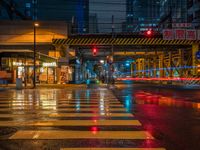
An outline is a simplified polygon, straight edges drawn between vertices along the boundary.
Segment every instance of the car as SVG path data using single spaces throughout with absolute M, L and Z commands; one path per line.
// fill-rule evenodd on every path
M 94 78 L 90 78 L 92 79 L 87 79 L 86 82 L 87 88 L 97 88 L 99 84 L 100 83 L 98 79 Z

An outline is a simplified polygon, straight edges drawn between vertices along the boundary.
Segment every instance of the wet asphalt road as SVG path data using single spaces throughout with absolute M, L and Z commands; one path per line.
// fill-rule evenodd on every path
M 11 90 L 0 92 L 0 150 L 166 150 L 161 143 L 147 131 L 142 126 L 142 125 L 135 115 L 126 110 L 124 106 L 115 96 L 112 91 L 105 87 L 101 87 L 97 89 L 88 89 L 84 87 L 78 87 L 74 84 L 74 88 L 70 87 L 57 89 L 51 88 L 28 89 L 20 90 Z
M 141 84 L 134 84 L 128 81 L 126 82 L 116 84 L 117 89 L 113 89 L 114 93 L 120 100 L 124 105 L 128 111 L 133 113 L 136 117 L 143 125 L 144 129 L 148 131 L 168 150 L 200 150 L 200 90 L 187 90 L 164 88 L 147 85 Z

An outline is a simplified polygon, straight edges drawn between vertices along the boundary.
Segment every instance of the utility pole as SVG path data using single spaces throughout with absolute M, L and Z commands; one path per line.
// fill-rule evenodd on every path
M 40 24 L 36 23 L 36 18 L 37 20 L 36 13 L 36 6 L 37 0 L 32 1 L 34 2 L 34 11 L 33 9 L 34 13 L 34 17 L 33 15 L 34 19 L 33 17 L 34 23 L 34 61 L 33 76 L 33 88 L 37 87 L 36 86 L 36 27 L 40 26 L 38 25 Z

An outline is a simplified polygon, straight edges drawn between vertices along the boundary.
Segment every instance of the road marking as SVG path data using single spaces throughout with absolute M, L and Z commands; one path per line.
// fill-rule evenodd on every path
M 59 150 L 167 150 L 164 148 L 62 148 Z
M 104 99 L 102 100 L 98 99 L 96 100 L 92 100 L 88 99 L 84 100 L 74 99 L 72 100 L 68 99 L 70 100 L 66 100 L 52 99 L 53 100 L 49 99 L 42 100 L 40 99 L 35 101 L 31 99 L 32 100 L 28 99 L 30 100 L 26 99 L 23 99 L 25 100 L 0 100 L 0 104 L 9 103 L 33 103 L 46 102 L 50 102 L 65 103 L 63 102 L 70 103 L 74 103 L 78 102 L 83 103 L 97 103 L 101 102 L 108 103 L 120 103 L 120 101 L 116 100 L 108 100 Z
M 49 117 L 133 117 L 133 115 L 129 113 L 114 113 L 104 112 L 106 113 L 102 112 L 104 113 L 62 113 L 58 114 L 60 113 L 49 114 Z
M 12 139 L 53 139 L 154 139 L 154 138 L 149 132 L 145 131 L 95 131 L 97 132 L 89 131 L 63 131 L 45 130 L 40 130 L 36 131 L 32 130 L 28 131 L 27 130 L 25 131 L 18 131 L 8 139 Z
M 50 104 L 45 104 L 45 106 L 58 106 L 62 107 L 67 106 L 72 107 L 78 105 L 85 107 L 91 107 L 89 106 L 94 107 L 92 106 L 96 107 L 100 106 L 115 107 L 123 107 L 123 104 L 104 104 L 106 103 L 98 104 L 79 104 L 81 103 L 73 104 L 52 104 L 48 103 Z M 4 107 L 11 106 L 15 107 L 26 106 L 43 106 L 43 104 L 30 104 L 32 103 L 28 104 L 24 103 L 20 104 L 13 104 L 7 103 L 9 104 L 0 104 L 0 107 Z
M 112 113 L 108 112 L 102 113 L 98 112 L 100 113 L 76 113 L 78 112 L 70 113 L 55 113 L 49 114 L 50 112 L 48 114 L 43 113 L 29 114 L 0 114 L 0 118 L 9 118 L 28 117 L 28 118 L 35 117 L 133 117 L 133 115 L 129 113 Z
M 76 111 L 74 112 L 81 111 L 93 111 L 98 112 L 96 111 L 101 111 L 101 109 L 99 108 L 79 108 L 81 109 L 77 108 L 39 108 L 38 106 L 34 108 L 23 108 L 23 105 L 22 107 L 6 108 L 0 108 L 0 111 L 26 111 L 30 112 L 35 111 L 67 111 L 65 112 L 70 111 Z M 105 111 L 114 112 L 123 111 L 121 112 L 126 112 L 126 109 L 124 108 L 106 108 Z
M 58 120 L 38 121 L 40 120 L 34 121 L 28 121 L 24 122 L 14 121 L 0 121 L 0 126 L 10 126 L 8 127 L 15 126 L 141 126 L 141 123 L 137 120 L 101 120 L 95 119 L 93 120 Z

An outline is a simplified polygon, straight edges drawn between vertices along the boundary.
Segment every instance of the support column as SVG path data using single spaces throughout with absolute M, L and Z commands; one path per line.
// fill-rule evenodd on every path
M 163 78 L 164 76 L 164 68 L 163 70 L 164 66 L 164 57 L 162 53 L 160 56 L 159 54 L 159 67 L 160 77 Z
M 134 66 L 132 61 L 131 66 L 131 77 L 133 77 L 133 66 Z
M 172 52 L 169 52 L 169 76 L 170 78 L 173 77 L 172 63 Z
M 179 69 L 180 67 L 179 72 L 180 73 L 179 76 L 182 77 L 183 77 L 183 72 L 184 68 L 183 70 L 184 65 L 183 67 L 184 59 L 184 54 L 183 56 L 184 52 L 183 54 L 184 51 L 180 49 L 179 50 L 179 58 L 180 56 L 179 61 Z
M 199 44 L 193 44 L 192 47 L 192 64 L 193 68 L 192 70 L 192 74 L 194 77 L 197 73 L 197 65 L 196 54 L 199 49 Z
M 143 75 L 143 59 L 140 59 L 140 79 Z
M 157 65 L 157 56 L 156 56 L 152 59 L 154 59 L 153 66 L 154 64 L 153 68 L 154 70 L 153 71 L 153 75 L 155 79 L 156 77 Z
M 148 58 L 148 76 L 150 79 L 151 75 L 151 60 L 152 59 Z

